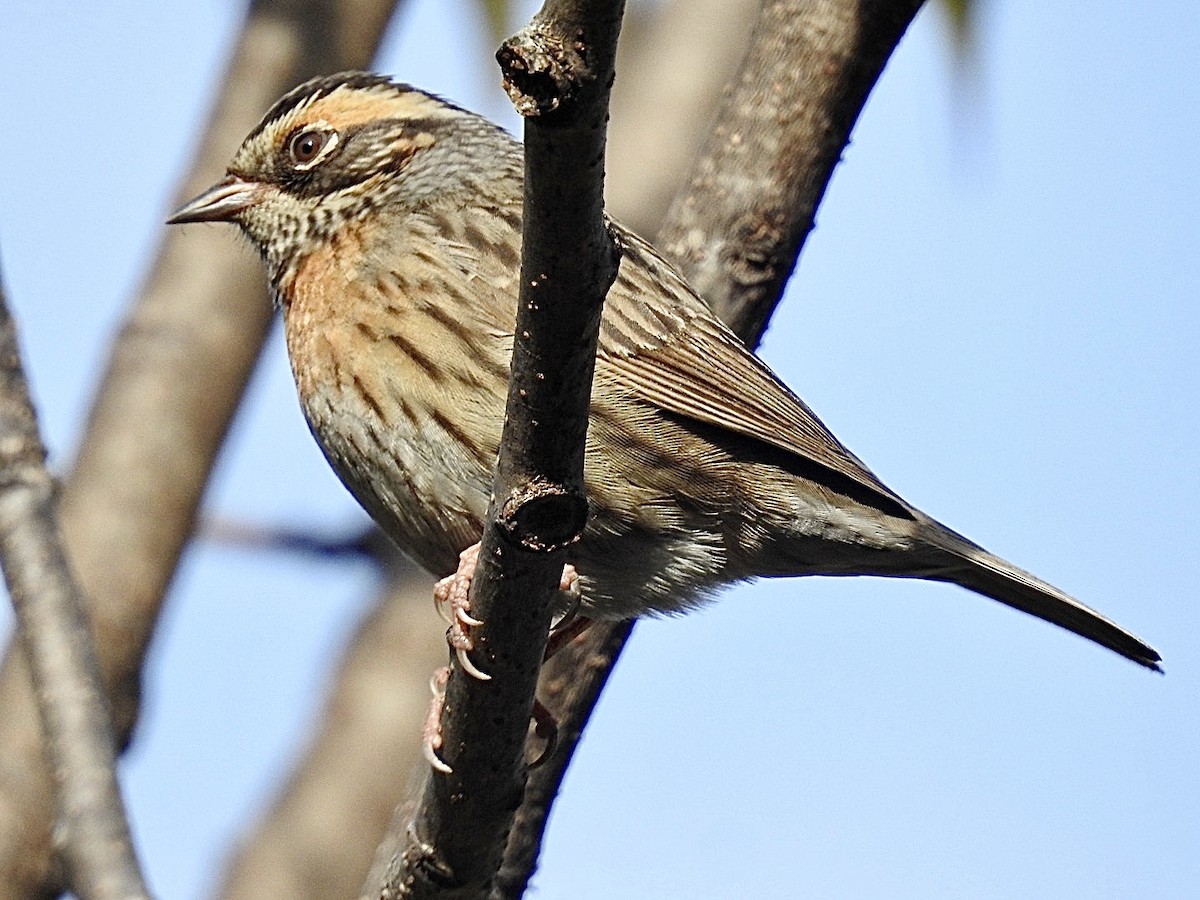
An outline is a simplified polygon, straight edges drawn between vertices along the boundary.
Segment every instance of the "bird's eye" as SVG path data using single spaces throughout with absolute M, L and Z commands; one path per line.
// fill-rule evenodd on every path
M 319 155 L 329 140 L 329 136 L 324 132 L 312 130 L 307 130 L 299 133 L 292 138 L 289 145 L 289 151 L 292 158 L 298 165 L 305 165 L 313 162 Z

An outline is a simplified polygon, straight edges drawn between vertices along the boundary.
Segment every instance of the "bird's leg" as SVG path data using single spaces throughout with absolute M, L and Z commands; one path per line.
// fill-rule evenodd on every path
M 430 680 L 430 689 L 433 694 L 422 729 L 422 749 L 423 755 L 433 769 L 444 774 L 449 774 L 454 770 L 440 758 L 439 751 L 443 744 L 440 719 L 444 708 L 446 688 L 451 671 L 447 665 L 436 670 Z
M 434 589 L 434 600 L 439 612 L 448 623 L 447 640 L 465 672 L 480 680 L 490 680 L 490 676 L 479 669 L 472 663 L 468 655 L 475 645 L 470 635 L 470 628 L 482 625 L 482 621 L 470 615 L 470 588 L 478 560 L 480 544 L 476 543 L 460 553 L 458 568 L 455 573 L 437 582 Z
M 474 646 L 469 629 L 481 625 L 482 621 L 470 615 L 470 588 L 477 564 L 480 544 L 476 543 L 461 553 L 459 567 L 454 574 L 438 581 L 434 589 L 435 606 L 449 625 L 447 640 L 464 671 L 480 680 L 490 680 L 490 676 L 478 669 L 467 656 Z M 578 615 L 581 597 L 578 573 L 572 565 L 565 565 L 560 580 L 559 589 L 568 595 L 569 601 L 566 611 L 553 626 L 543 658 L 549 659 L 590 626 L 592 620 Z M 451 773 L 451 769 L 438 755 L 442 743 L 440 718 L 444 707 L 446 687 L 450 673 L 449 667 L 441 667 L 432 676 L 430 685 L 433 695 L 422 730 L 422 754 L 434 769 L 443 773 Z M 557 745 L 558 726 L 554 715 L 535 697 L 532 715 L 534 736 L 544 739 L 546 746 L 529 767 L 533 768 L 545 763 Z
M 438 581 L 434 589 L 434 600 L 439 612 L 449 625 L 447 640 L 465 672 L 480 680 L 490 680 L 490 676 L 476 667 L 467 655 L 475 647 L 469 631 L 483 622 L 470 614 L 470 588 L 478 561 L 480 544 L 476 543 L 462 552 L 459 557 L 459 566 L 455 573 Z M 585 629 L 590 620 L 577 617 L 581 596 L 578 572 L 569 564 L 564 566 L 558 590 L 568 594 L 570 601 L 567 611 L 554 626 L 544 659 L 546 659 Z

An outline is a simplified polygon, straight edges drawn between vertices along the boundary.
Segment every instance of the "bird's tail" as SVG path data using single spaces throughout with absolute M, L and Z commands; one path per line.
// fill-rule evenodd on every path
M 950 559 L 922 577 L 951 582 L 1071 631 L 1150 669 L 1161 671 L 1159 653 L 1139 638 L 1060 590 L 998 557 L 938 523 L 928 520 L 921 529 L 924 542 L 949 555 Z

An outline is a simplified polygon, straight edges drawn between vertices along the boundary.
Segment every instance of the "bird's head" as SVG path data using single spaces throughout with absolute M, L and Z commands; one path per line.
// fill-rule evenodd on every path
M 406 214 L 425 204 L 461 201 L 483 181 L 519 171 L 519 148 L 509 135 L 485 119 L 417 89 L 368 72 L 349 72 L 309 80 L 279 99 L 237 150 L 223 179 L 176 211 L 167 221 L 172 224 L 219 221 L 237 223 L 263 254 L 274 277 L 345 228 L 375 213 L 383 217 Z

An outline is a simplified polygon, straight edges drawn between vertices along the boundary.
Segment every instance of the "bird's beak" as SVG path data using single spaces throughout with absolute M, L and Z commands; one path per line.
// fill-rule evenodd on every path
M 167 224 L 178 224 L 200 222 L 236 222 L 240 213 L 261 201 L 268 189 L 266 185 L 230 175 L 181 207 L 167 220 Z

